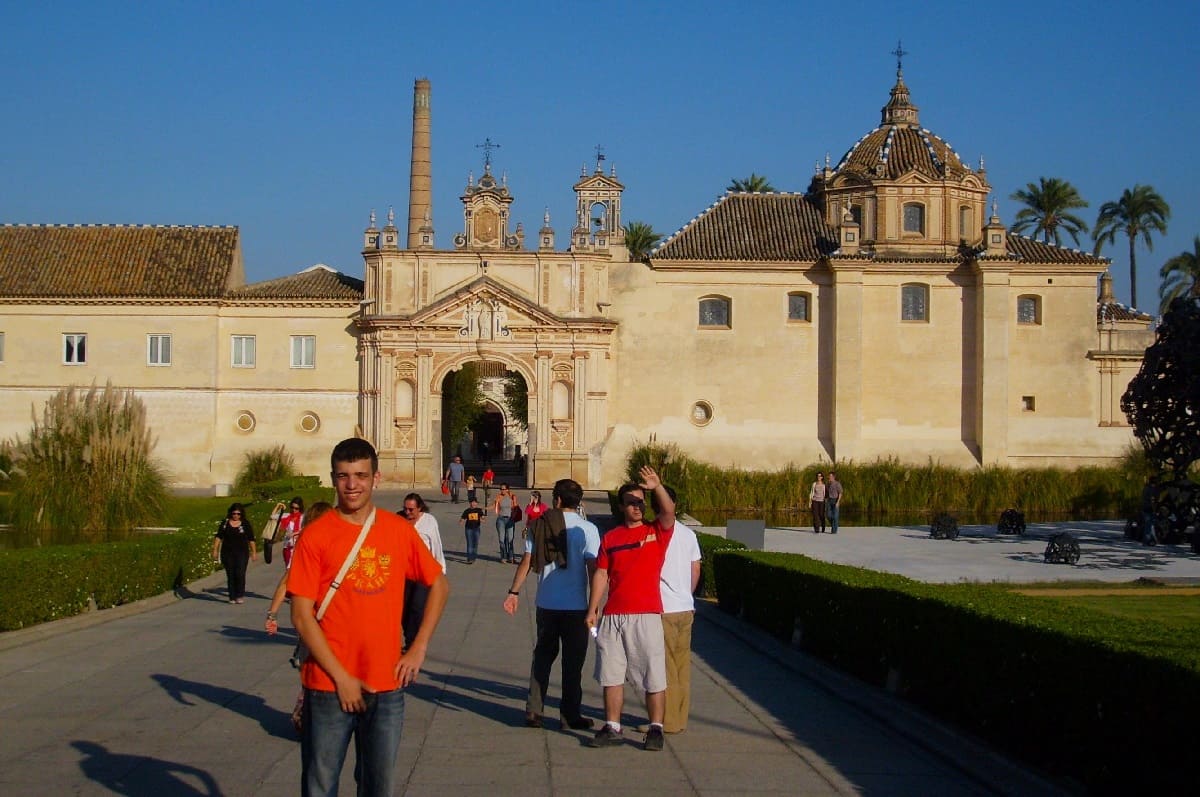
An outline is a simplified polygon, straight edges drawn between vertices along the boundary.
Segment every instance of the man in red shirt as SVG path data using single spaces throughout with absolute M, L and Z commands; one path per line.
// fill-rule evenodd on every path
M 304 530 L 304 543 L 295 550 L 288 578 L 293 624 L 310 652 L 300 671 L 304 690 L 302 745 L 302 795 L 335 795 L 350 736 L 356 739 L 356 776 L 360 795 L 392 795 L 396 788 L 393 777 L 403 721 L 404 689 L 416 678 L 450 591 L 446 577 L 411 523 L 372 504 L 372 494 L 380 479 L 376 452 L 369 442 L 355 437 L 338 443 L 331 456 L 332 478 L 337 497 L 336 511 L 327 512 Z M 423 619 L 412 643 L 402 655 L 401 627 L 406 578 L 430 587 Z M 333 584 L 370 517 L 374 519 L 353 561 L 338 585 Z M 316 615 L 331 588 L 334 592 L 320 621 Z
M 675 523 L 675 504 L 653 469 L 645 465 L 639 470 L 640 482 L 624 484 L 617 493 L 624 523 L 607 532 L 602 539 L 592 582 L 587 622 L 597 640 L 596 677 L 603 688 L 606 723 L 589 743 L 594 747 L 614 745 L 622 742 L 620 719 L 626 680 L 644 690 L 650 726 L 644 741 L 645 750 L 662 751 L 664 742 L 663 723 L 665 710 L 666 670 L 660 585 L 660 574 Z M 659 512 L 652 524 L 644 521 L 646 491 L 653 491 Z M 607 589 L 608 595 L 602 618 L 598 609 Z

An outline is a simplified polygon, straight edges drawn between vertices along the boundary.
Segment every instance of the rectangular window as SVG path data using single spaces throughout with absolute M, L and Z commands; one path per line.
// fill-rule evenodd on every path
M 1041 323 L 1039 303 L 1038 298 L 1033 296 L 1023 296 L 1018 298 L 1017 311 L 1017 320 L 1019 324 L 1026 325 L 1036 325 Z
M 1028 412 L 1034 412 L 1036 409 L 1036 400 L 1034 396 L 1022 396 L 1022 410 Z
M 254 368 L 256 364 L 255 336 L 236 335 L 232 337 L 232 367 Z
M 723 297 L 712 297 L 699 300 L 699 326 L 706 327 L 730 328 L 730 301 Z
M 86 364 L 87 334 L 67 333 L 63 335 L 63 364 Z
M 923 285 L 904 285 L 902 289 L 902 321 L 928 321 L 927 299 L 927 287 Z
M 788 321 L 795 321 L 806 322 L 810 321 L 809 308 L 809 294 L 805 293 L 793 293 L 788 295 Z
M 315 368 L 315 336 L 307 335 L 291 336 L 291 368 Z
M 171 334 L 147 334 L 147 364 L 153 366 L 170 366 L 172 361 L 171 342 Z

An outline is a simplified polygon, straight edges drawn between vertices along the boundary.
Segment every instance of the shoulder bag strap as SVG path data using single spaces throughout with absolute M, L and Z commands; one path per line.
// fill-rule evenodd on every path
M 362 528 L 355 542 L 326 593 L 316 613 L 316 618 L 319 622 L 323 617 L 336 592 L 340 588 L 342 580 L 352 565 L 375 520 L 375 509 L 373 508 Z

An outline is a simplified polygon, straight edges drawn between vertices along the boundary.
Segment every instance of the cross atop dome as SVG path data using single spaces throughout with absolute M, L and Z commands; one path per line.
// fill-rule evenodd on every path
M 903 49 L 899 40 L 897 47 L 891 54 L 896 56 L 897 60 L 896 83 L 892 89 L 889 101 L 882 109 L 882 119 L 881 126 L 893 126 L 897 125 L 919 127 L 918 108 L 911 103 L 908 89 L 903 80 L 902 67 L 902 58 L 909 53 Z

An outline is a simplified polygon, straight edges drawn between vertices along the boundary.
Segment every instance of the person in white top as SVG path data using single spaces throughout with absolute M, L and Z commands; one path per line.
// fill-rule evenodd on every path
M 400 514 L 412 523 L 421 539 L 426 545 L 445 574 L 447 569 L 439 526 L 436 518 L 428 512 L 428 507 L 419 494 L 414 492 L 406 496 Z M 422 620 L 429 591 L 428 587 L 410 579 L 405 585 L 405 600 L 402 623 L 406 648 L 416 636 Z
M 663 606 L 662 620 L 666 652 L 667 674 L 666 705 L 663 729 L 668 735 L 685 731 L 690 707 L 690 654 L 694 607 L 693 595 L 698 585 L 701 572 L 701 553 L 695 532 L 676 519 L 672 537 L 668 545 L 660 577 L 660 589 Z M 676 499 L 675 491 L 668 485 L 667 490 L 672 500 Z

